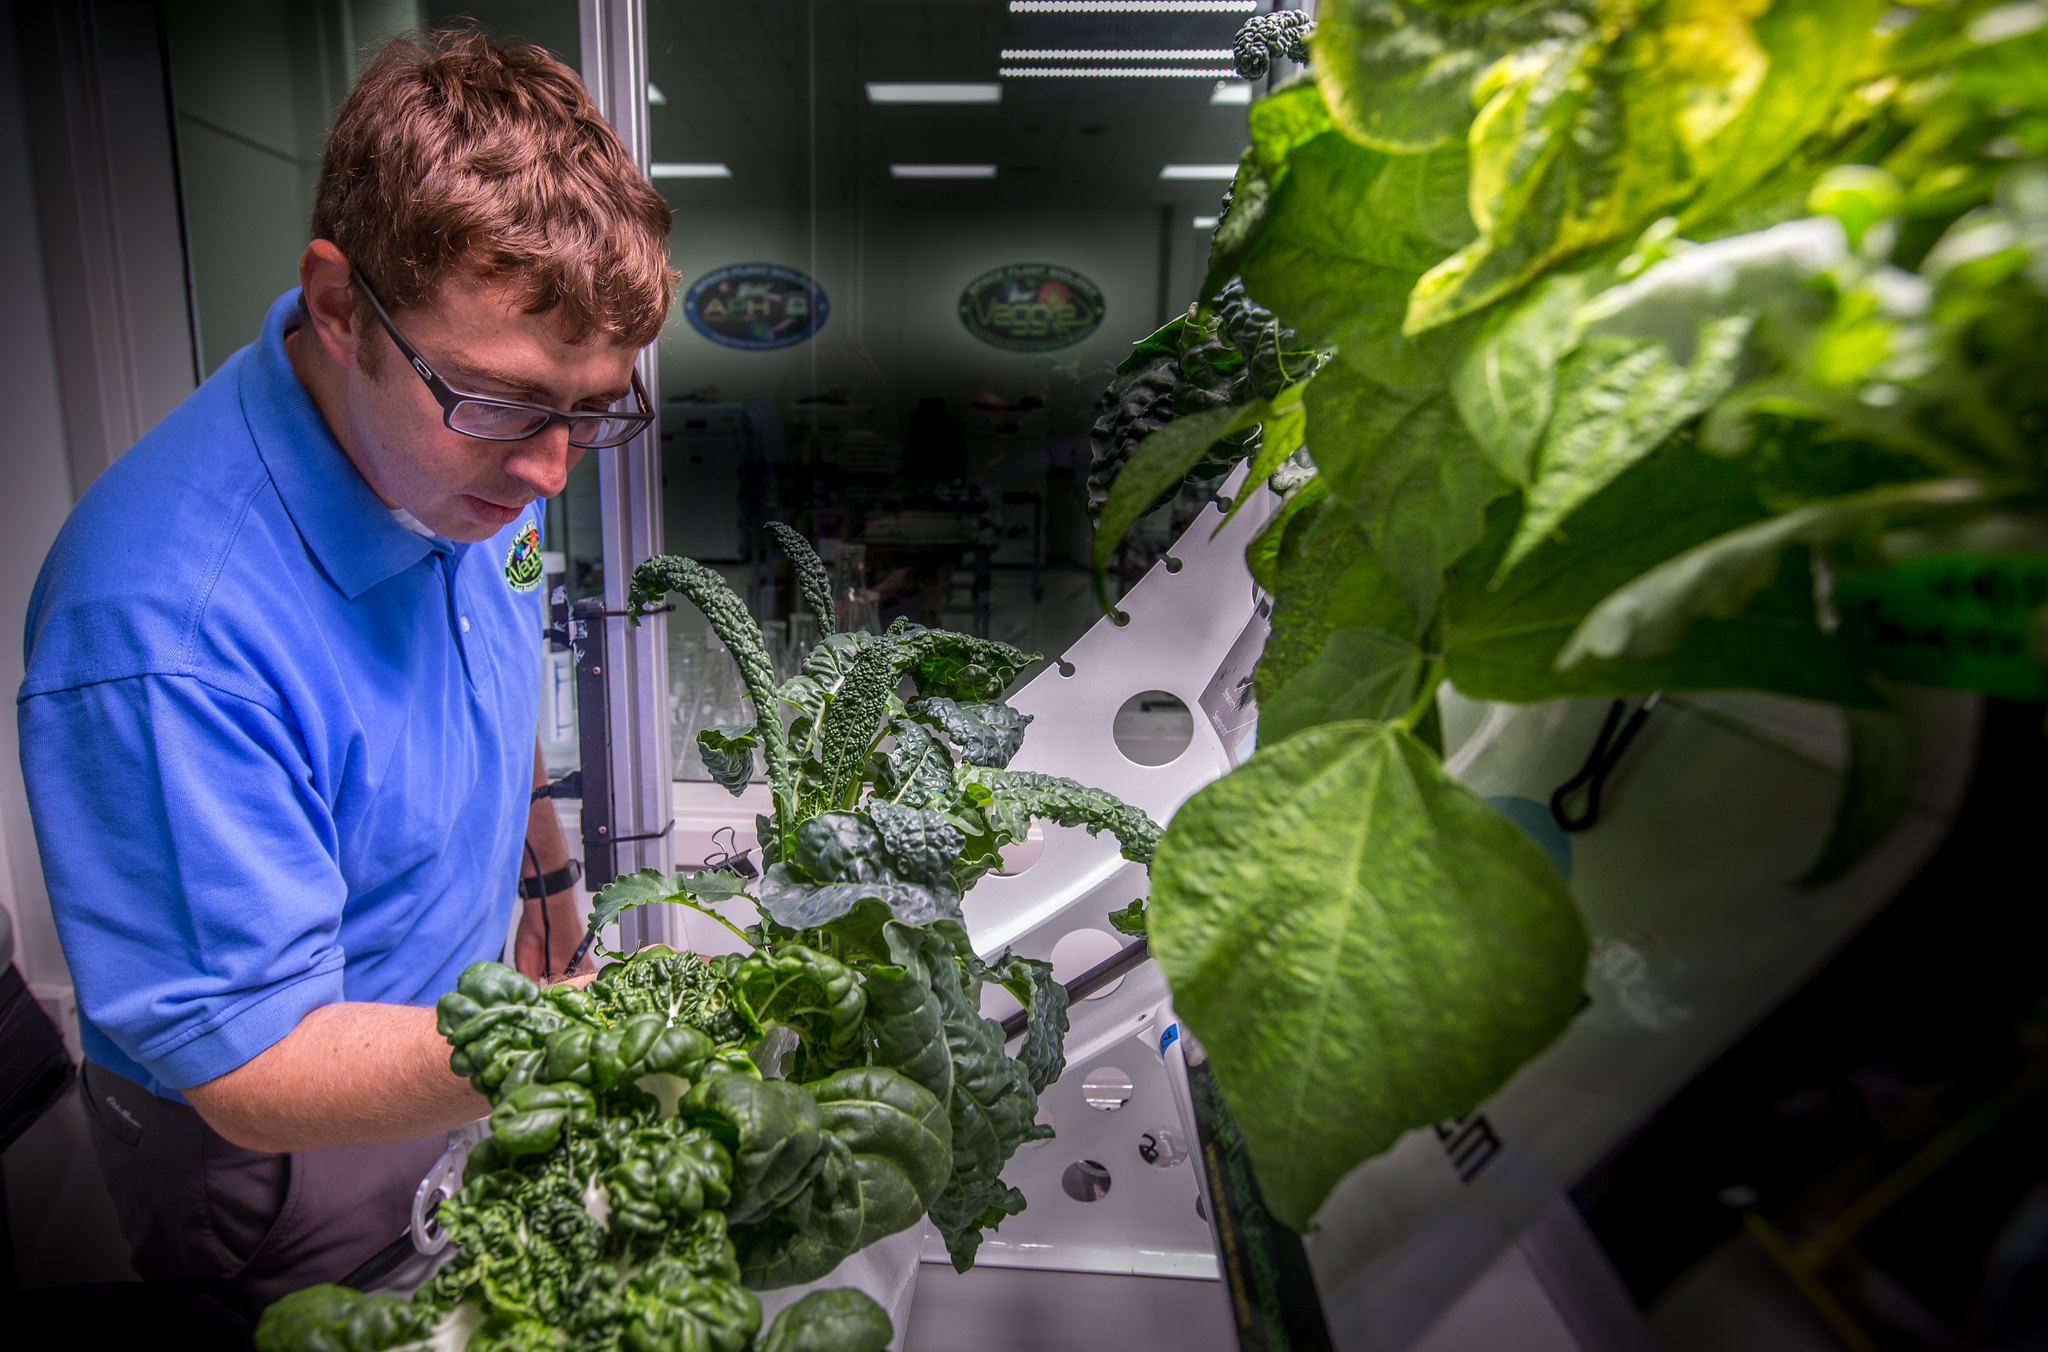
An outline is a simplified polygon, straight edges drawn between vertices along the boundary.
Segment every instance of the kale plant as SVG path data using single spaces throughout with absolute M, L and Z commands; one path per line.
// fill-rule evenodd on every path
M 2042 699 L 2048 678 L 2048 27 L 2042 7 L 1980 0 L 1761 0 L 1755 4 L 1327 0 L 1309 47 L 1312 71 L 1252 105 L 1248 149 L 1216 232 L 1199 320 L 1236 284 L 1328 362 L 1305 380 L 1162 423 L 1132 448 L 1101 506 L 1096 569 L 1160 493 L 1213 463 L 1254 422 L 1263 432 L 1241 496 L 1270 481 L 1286 500 L 1247 551 L 1253 575 L 1274 600 L 1272 636 L 1256 675 L 1261 737 L 1254 757 L 1183 805 L 1161 844 L 1145 924 L 1182 1016 L 1202 1039 L 1279 1217 L 1305 1228 L 1338 1179 L 1412 1128 L 1467 1113 L 1556 1037 L 1579 1005 L 1587 939 L 1567 889 L 1540 849 L 1443 772 L 1434 712 L 1440 683 L 1496 701 L 1718 687 L 1772 691 L 1848 705 L 1853 758 L 1836 829 L 1807 881 L 1837 877 L 1878 839 L 1903 806 L 1904 739 L 1878 678 Z M 1314 476 L 1275 474 L 1301 448 L 1313 455 Z

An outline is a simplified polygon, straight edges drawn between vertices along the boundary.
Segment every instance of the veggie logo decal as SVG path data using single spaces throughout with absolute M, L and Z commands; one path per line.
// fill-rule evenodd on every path
M 506 580 L 513 590 L 524 593 L 533 590 L 542 580 L 544 568 L 540 537 L 535 523 L 530 517 L 515 535 L 508 549 L 504 570 Z
M 686 292 L 683 309 L 690 324 L 700 335 L 721 346 L 750 351 L 767 351 L 788 347 L 806 340 L 822 328 L 829 314 L 828 298 L 817 282 L 798 270 L 771 264 L 737 264 L 715 269 L 697 280 Z
M 968 283 L 957 301 L 961 323 L 979 340 L 1002 349 L 1025 352 L 1044 352 L 1069 347 L 1085 339 L 1100 326 L 1106 309 L 1103 294 L 1093 281 L 1075 271 L 1052 264 L 1015 264 L 985 272 Z

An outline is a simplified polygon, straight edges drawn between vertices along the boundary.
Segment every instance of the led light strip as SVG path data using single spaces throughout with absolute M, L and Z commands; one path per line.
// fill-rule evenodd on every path
M 1009 11 L 1013 13 L 1250 13 L 1259 8 L 1258 0 L 1009 0 Z
M 1230 69 L 1167 67 L 1001 67 L 998 76 L 1005 79 L 1044 77 L 1103 77 L 1122 78 L 1167 77 L 1214 79 L 1235 77 L 1236 72 Z
M 1000 60 L 1046 60 L 1057 61 L 1082 60 L 1234 60 L 1232 49 L 1005 49 L 1000 52 Z

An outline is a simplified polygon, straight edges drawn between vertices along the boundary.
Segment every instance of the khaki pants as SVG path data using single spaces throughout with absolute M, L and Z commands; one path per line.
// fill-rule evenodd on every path
M 405 1231 L 416 1187 L 446 1147 L 445 1132 L 391 1144 L 275 1154 L 238 1147 L 213 1131 L 189 1105 L 159 1097 L 101 1066 L 86 1062 L 80 1080 L 94 1147 L 138 1276 L 203 1290 L 254 1318 L 281 1295 L 307 1286 L 341 1279 Z

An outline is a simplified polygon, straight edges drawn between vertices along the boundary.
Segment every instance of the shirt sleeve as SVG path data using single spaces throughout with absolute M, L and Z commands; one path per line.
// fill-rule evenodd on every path
M 18 711 L 24 776 L 55 919 L 85 1018 L 161 1083 L 179 1089 L 208 1081 L 248 1061 L 289 1033 L 310 1010 L 342 999 L 343 954 L 337 936 L 348 891 L 337 860 L 336 831 L 295 733 L 277 714 L 190 677 L 151 675 L 92 684 L 25 698 Z

